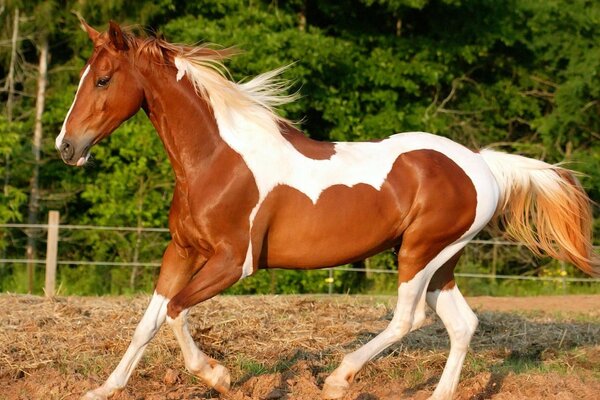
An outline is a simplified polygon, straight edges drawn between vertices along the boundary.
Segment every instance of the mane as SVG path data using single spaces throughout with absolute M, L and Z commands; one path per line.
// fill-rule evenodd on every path
M 178 82 L 186 75 L 198 94 L 210 101 L 216 115 L 224 116 L 233 113 L 241 114 L 257 122 L 268 122 L 276 124 L 280 122 L 291 122 L 278 114 L 277 107 L 294 101 L 299 96 L 295 94 L 286 94 L 291 84 L 279 76 L 290 66 L 285 66 L 259 75 L 247 81 L 235 82 L 223 62 L 238 53 L 234 48 L 219 48 L 213 44 L 207 43 L 195 46 L 190 46 L 170 43 L 158 37 L 137 38 L 127 35 L 127 41 L 131 48 L 135 49 L 137 57 L 144 55 L 149 57 L 151 61 L 175 66 L 178 72 L 176 77 Z

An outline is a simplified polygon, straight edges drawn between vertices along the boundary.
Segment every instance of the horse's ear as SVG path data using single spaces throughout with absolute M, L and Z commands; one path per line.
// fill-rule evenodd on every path
M 88 24 L 87 23 L 80 13 L 75 11 L 72 11 L 78 18 L 81 26 L 84 31 L 86 31 L 90 39 L 95 43 L 99 37 L 100 33 Z
M 129 49 L 126 38 L 119 25 L 115 22 L 111 20 L 109 23 L 109 32 L 108 30 L 110 41 L 116 49 L 121 51 L 125 51 Z

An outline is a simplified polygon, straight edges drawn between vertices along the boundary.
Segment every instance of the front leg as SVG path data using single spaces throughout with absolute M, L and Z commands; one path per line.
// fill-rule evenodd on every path
M 209 386 L 221 393 L 228 393 L 230 386 L 230 374 L 226 367 L 219 364 L 213 359 L 209 357 L 197 347 L 189 331 L 187 320 L 188 309 L 180 313 L 174 320 L 168 317 L 167 321 L 173 330 L 175 336 L 181 348 L 184 359 L 185 366 L 190 372 L 198 377 Z
M 103 385 L 86 393 L 81 400 L 105 400 L 125 387 L 129 378 L 143 354 L 145 349 L 164 322 L 167 314 L 167 306 L 171 297 L 182 287 L 189 282 L 194 266 L 201 260 L 197 257 L 183 256 L 181 251 L 177 251 L 175 244 L 171 243 L 167 248 L 163 257 L 161 269 L 156 288 L 149 305 L 135 331 L 131 342 L 120 362 Z
M 241 276 L 241 261 L 232 256 L 230 252 L 222 249 L 214 254 L 189 284 L 185 287 L 169 302 L 167 321 L 172 328 L 181 348 L 186 368 L 209 386 L 222 393 L 228 392 L 230 385 L 230 375 L 227 369 L 209 357 L 197 347 L 189 331 L 187 323 L 187 314 L 190 307 L 212 297 L 226 289 L 239 280 Z
M 168 299 L 154 291 L 154 293 L 148 307 L 135 331 L 131 342 L 129 346 L 118 365 L 103 385 L 94 390 L 87 392 L 82 399 L 87 400 L 104 400 L 111 396 L 116 392 L 124 388 L 131 374 L 142 356 L 147 345 L 159 329 L 165 320 L 167 308 Z

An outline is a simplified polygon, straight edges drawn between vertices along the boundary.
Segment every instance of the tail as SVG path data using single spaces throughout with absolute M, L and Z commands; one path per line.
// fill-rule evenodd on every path
M 524 244 L 538 256 L 545 253 L 557 259 L 572 263 L 589 275 L 600 276 L 600 256 L 593 252 L 591 237 L 593 219 L 590 200 L 572 171 L 534 159 L 483 149 L 480 153 L 492 172 L 500 188 L 500 198 L 496 216 L 504 226 L 509 237 Z

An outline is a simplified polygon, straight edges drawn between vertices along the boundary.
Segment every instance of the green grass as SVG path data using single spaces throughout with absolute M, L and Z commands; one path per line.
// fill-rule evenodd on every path
M 255 376 L 262 375 L 270 372 L 270 369 L 262 362 L 260 362 L 241 356 L 237 358 L 237 365 L 240 370 L 244 375 Z
M 526 296 L 580 294 L 600 294 L 600 282 L 531 281 L 527 280 L 481 278 L 462 277 L 458 276 L 457 283 L 463 293 L 468 296 Z M 93 272 L 88 267 L 73 268 L 64 268 L 60 267 L 58 273 L 59 292 L 63 295 L 88 295 L 152 293 L 154 279 L 152 274 L 142 274 L 148 278 L 139 284 L 133 292 L 128 285 L 128 269 L 115 270 L 111 267 L 95 267 Z M 328 294 L 329 286 L 326 280 L 329 276 L 329 270 L 300 271 L 280 270 L 261 270 L 254 276 L 239 283 L 224 292 L 226 294 Z M 374 273 L 369 277 L 353 272 L 333 271 L 333 293 L 363 294 L 376 295 L 397 295 L 397 275 L 393 273 Z M 12 274 L 0 277 L 0 290 L 21 293 L 27 293 L 27 277 L 25 265 L 14 265 Z M 457 272 L 490 273 L 489 268 L 476 264 L 464 263 Z M 36 269 L 34 294 L 43 294 L 44 278 L 42 269 Z M 373 264 L 370 268 L 394 269 L 389 263 Z M 567 271 L 569 276 L 580 276 L 570 266 Z M 106 280 L 100 276 L 100 272 L 107 274 Z M 83 274 L 82 268 L 87 268 L 87 274 Z M 101 280 L 104 286 L 98 284 Z

